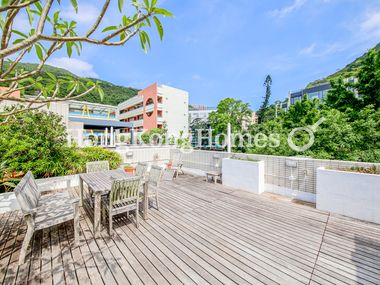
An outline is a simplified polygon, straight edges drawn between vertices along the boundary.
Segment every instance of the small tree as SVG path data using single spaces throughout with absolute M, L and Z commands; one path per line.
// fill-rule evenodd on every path
M 265 112 L 269 105 L 270 97 L 271 97 L 271 93 L 272 79 L 270 75 L 267 75 L 264 84 L 264 86 L 266 90 L 263 102 L 258 112 L 258 116 L 259 122 L 263 122 L 265 119 Z
M 150 39 L 145 29 L 152 26 L 152 20 L 157 29 L 161 40 L 164 33 L 163 27 L 158 16 L 173 16 L 170 12 L 157 6 L 157 0 L 128 0 L 134 8 L 134 12 L 129 14 L 125 13 L 125 0 L 118 0 L 118 5 L 121 15 L 121 23 L 104 27 L 100 32 L 100 27 L 103 19 L 109 9 L 111 0 L 105 0 L 98 16 L 91 27 L 84 33 L 80 35 L 76 32 L 80 29 L 75 21 L 69 21 L 62 18 L 59 11 L 62 5 L 61 0 L 2 0 L 0 8 L 0 27 L 1 31 L 0 48 L 0 86 L 6 86 L 6 90 L 0 90 L 0 103 L 4 100 L 22 103 L 22 108 L 15 107 L 10 110 L 0 112 L 0 117 L 7 117 L 25 111 L 42 107 L 52 102 L 77 99 L 95 90 L 102 98 L 104 94 L 98 82 L 88 80 L 85 84 L 78 79 L 64 76 L 58 78 L 49 72 L 49 78 L 44 80 L 38 76 L 47 60 L 55 53 L 65 47 L 67 54 L 70 58 L 74 50 L 80 55 L 83 43 L 108 46 L 124 46 L 134 35 L 139 35 L 141 44 L 145 52 L 150 48 Z M 18 65 L 26 54 L 33 50 L 36 52 L 39 62 L 38 66 L 30 71 L 21 70 Z M 14 29 L 14 24 L 24 12 L 28 15 L 29 23 L 29 31 L 25 33 Z M 34 98 L 19 98 L 11 95 L 15 93 L 32 87 L 37 91 Z M 58 96 L 60 89 L 63 85 L 68 87 L 69 92 L 63 98 Z M 78 13 L 78 5 L 77 0 L 71 0 L 72 5 Z
M 240 100 L 236 100 L 232 98 L 227 98 L 219 102 L 216 111 L 210 113 L 208 118 L 212 128 L 216 133 L 226 133 L 228 123 L 231 123 L 231 128 L 233 132 L 237 132 L 241 131 L 243 126 L 243 122 L 249 122 L 252 116 L 252 112 L 249 107 L 249 103 L 244 103 Z

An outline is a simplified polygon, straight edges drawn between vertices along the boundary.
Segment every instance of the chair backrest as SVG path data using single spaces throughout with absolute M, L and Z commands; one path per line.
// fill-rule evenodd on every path
M 178 152 L 179 153 L 173 153 L 172 160 L 173 166 L 182 166 L 183 162 L 182 157 L 182 153 Z
M 146 163 L 139 162 L 136 168 L 136 172 L 135 175 L 138 176 L 144 177 L 146 173 L 148 168 L 148 164 Z
M 15 195 L 17 199 L 19 205 L 21 209 L 24 214 L 28 213 L 32 210 L 38 206 L 38 203 L 40 195 L 36 182 L 34 180 L 32 173 L 29 171 L 21 180 L 18 184 L 14 190 Z
M 158 187 L 162 179 L 164 172 L 164 168 L 159 166 L 153 165 L 150 170 L 148 178 L 148 184 Z
M 86 165 L 86 173 L 90 173 L 103 171 L 107 171 L 110 169 L 108 161 L 94 161 L 92 162 L 87 162 Z
M 139 198 L 139 193 L 141 181 L 142 178 L 139 176 L 135 176 L 129 178 L 116 180 L 113 182 L 110 194 L 110 201 L 111 205 L 112 205 L 125 202 L 133 201 Z

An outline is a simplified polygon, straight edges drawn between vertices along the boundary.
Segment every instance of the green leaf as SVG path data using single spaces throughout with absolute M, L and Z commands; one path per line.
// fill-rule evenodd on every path
M 35 48 L 38 58 L 41 60 L 43 60 L 43 52 L 41 46 L 37 44 L 36 46 L 35 44 Z
M 46 71 L 46 73 L 52 80 L 56 81 L 57 79 L 55 75 L 53 73 Z
M 75 48 L 77 52 L 78 57 L 79 56 L 81 52 L 81 48 L 79 44 L 78 43 L 74 43 L 73 45 Z
M 149 2 L 148 0 L 144 0 L 145 7 L 148 11 L 150 7 Z
M 125 14 L 122 19 L 122 22 L 124 26 L 126 26 L 131 23 L 131 21 Z
M 103 90 L 98 84 L 97 89 L 98 93 L 101 100 L 102 102 L 103 100 L 105 95 Z
M 28 7 L 27 5 L 26 10 L 28 16 L 29 24 L 32 25 L 34 18 L 34 14 L 33 14 L 31 9 L 29 5 Z
M 22 37 L 23 38 L 27 38 L 27 35 L 21 32 L 16 30 L 12 30 L 12 33 L 14 33 Z
M 2 6 L 7 6 L 9 4 L 9 0 L 2 0 L 1 5 Z
M 59 12 L 59 10 L 55 12 L 53 16 L 54 22 L 54 23 L 58 23 L 59 17 L 60 10 Z
M 116 30 L 117 28 L 117 26 L 109 26 L 105 28 L 101 31 L 103 32 L 107 32 L 112 30 Z
M 39 12 L 41 12 L 43 8 L 42 7 L 40 3 L 38 1 L 37 3 L 36 1 L 35 6 Z
M 159 19 L 155 16 L 153 18 L 157 28 L 161 41 L 163 38 L 164 32 L 163 27 Z
M 151 44 L 149 36 L 145 31 L 140 32 L 144 35 L 145 40 L 148 44 L 149 48 L 151 47 Z
M 73 7 L 74 8 L 76 13 L 78 13 L 78 7 L 77 0 L 71 0 L 71 3 Z
M 148 17 L 146 20 L 146 24 L 147 23 L 150 28 L 151 26 L 151 22 Z
M 165 9 L 161 8 L 154 8 L 154 12 L 157 14 L 158 14 L 169 17 L 173 17 L 174 15 L 170 12 Z
M 67 42 L 66 45 L 67 53 L 70 58 L 72 54 L 72 43 L 71 42 Z
M 122 0 L 118 0 L 118 7 L 120 12 L 122 12 L 124 6 L 124 2 L 126 1 Z
M 156 6 L 157 2 L 157 0 L 152 0 L 150 7 L 153 8 Z
M 13 40 L 13 45 L 17 44 L 25 40 L 20 38 L 18 40 L 17 38 L 14 42 Z
M 143 48 L 145 53 L 147 52 L 146 44 L 146 40 L 143 34 L 144 33 L 139 33 L 140 41 L 142 48 Z

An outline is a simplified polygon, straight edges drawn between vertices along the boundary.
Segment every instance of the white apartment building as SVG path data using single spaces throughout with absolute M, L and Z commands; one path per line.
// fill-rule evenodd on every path
M 45 105 L 41 109 L 50 111 L 60 115 L 72 139 L 81 146 L 91 144 L 95 137 L 98 144 L 105 146 L 114 146 L 120 133 L 148 131 L 153 128 L 162 128 L 166 126 L 169 136 L 179 137 L 180 133 L 184 137 L 188 137 L 188 92 L 179 89 L 164 85 L 158 86 L 156 83 L 142 90 L 135 96 L 117 106 L 85 102 L 73 100 L 57 102 L 52 102 L 48 109 Z M 3 108 L 8 105 L 13 105 L 14 101 L 1 101 L 0 108 Z M 128 133 L 129 143 L 135 143 L 134 136 Z M 20 96 L 19 92 L 13 96 Z
M 182 136 L 187 137 L 188 135 L 188 93 L 186 91 L 165 85 L 158 85 L 155 83 L 140 91 L 139 91 L 138 95 L 118 105 L 118 119 L 123 122 L 133 123 L 133 127 L 134 131 L 145 131 L 154 128 L 167 128 L 169 136 L 179 137 L 182 133 Z M 129 132 L 131 128 L 128 128 L 124 131 Z
M 205 106 L 192 106 L 196 109 L 192 110 L 189 110 L 189 121 L 190 123 L 194 121 L 193 120 L 197 119 L 201 119 L 201 120 L 206 122 L 208 121 L 208 117 L 211 112 L 216 111 L 216 108 L 213 108 Z

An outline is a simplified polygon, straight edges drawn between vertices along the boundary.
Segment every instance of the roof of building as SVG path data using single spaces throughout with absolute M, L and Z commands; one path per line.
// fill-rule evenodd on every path
M 91 126 L 104 127 L 124 128 L 131 128 L 133 127 L 133 123 L 129 122 L 125 122 L 114 120 L 105 120 L 93 119 L 85 118 L 73 117 L 69 117 L 69 119 L 70 121 L 81 122 L 85 125 Z

